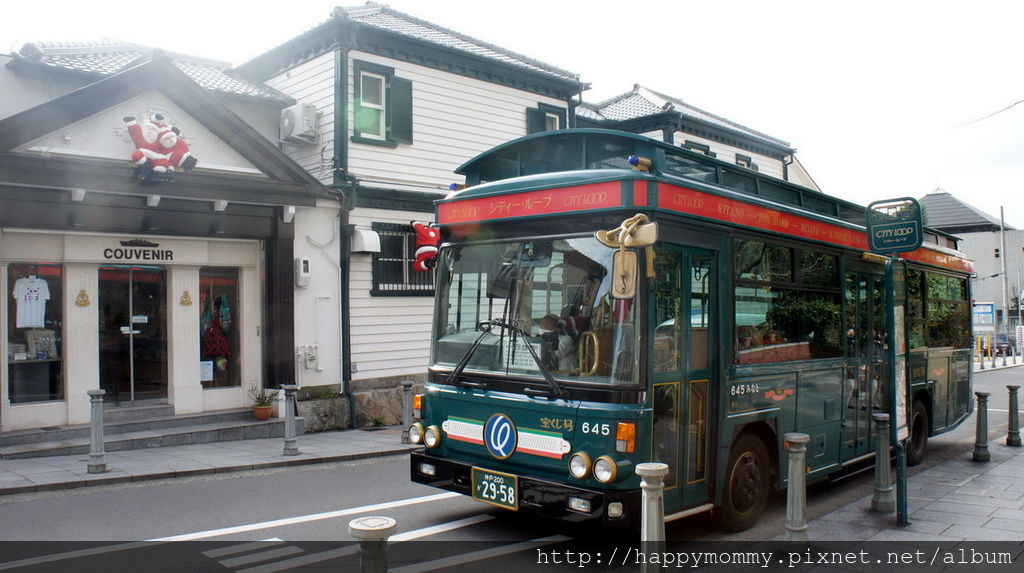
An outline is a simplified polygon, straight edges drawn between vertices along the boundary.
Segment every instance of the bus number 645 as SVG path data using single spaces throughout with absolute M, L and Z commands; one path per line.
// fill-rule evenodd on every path
M 581 425 L 581 430 L 583 434 L 591 433 L 597 435 L 610 436 L 610 426 L 607 422 L 602 424 L 585 422 Z

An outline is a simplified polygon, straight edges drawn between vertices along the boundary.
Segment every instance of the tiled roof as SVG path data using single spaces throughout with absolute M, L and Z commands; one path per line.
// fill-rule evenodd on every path
M 460 33 L 394 10 L 390 7 L 369 1 L 365 6 L 344 8 L 336 8 L 332 15 L 378 29 L 405 36 L 528 70 L 573 81 L 579 81 L 579 75 L 482 41 Z
M 924 222 L 926 226 L 949 232 L 965 232 L 969 230 L 999 230 L 1000 222 L 998 218 L 988 214 L 940 189 L 934 191 L 919 199 L 924 212 Z M 1013 227 L 1006 225 L 1006 229 L 1013 231 Z
M 578 109 L 586 111 L 580 115 L 588 119 L 598 118 L 613 121 L 623 121 L 669 111 L 679 112 L 685 118 L 690 118 L 764 143 L 787 148 L 791 147 L 788 142 L 767 135 L 685 103 L 679 99 L 656 92 L 637 84 L 633 90 L 596 104 L 585 103 Z
M 26 62 L 55 69 L 98 76 L 109 76 L 128 68 L 135 62 L 154 52 L 154 48 L 110 40 L 101 42 L 75 43 L 41 42 L 27 43 L 14 57 L 16 62 Z M 231 64 L 174 53 L 165 53 L 177 67 L 203 88 L 219 93 L 228 94 L 281 103 L 293 103 L 292 99 L 278 91 L 263 85 L 249 82 L 230 73 Z

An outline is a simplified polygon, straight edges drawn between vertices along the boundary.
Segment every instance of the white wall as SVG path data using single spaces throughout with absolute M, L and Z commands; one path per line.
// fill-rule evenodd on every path
M 294 244 L 294 254 L 295 258 L 308 257 L 310 261 L 311 280 L 307 288 L 295 288 L 294 305 L 295 329 L 295 345 L 316 345 L 318 352 L 318 367 L 307 369 L 299 361 L 297 383 L 301 386 L 333 385 L 341 382 L 340 352 L 341 330 L 339 299 L 340 287 L 339 277 L 340 237 L 338 224 L 339 205 L 336 201 L 319 201 L 317 208 L 298 208 L 294 221 L 296 232 Z
M 288 95 L 301 103 L 313 104 L 317 109 L 319 116 L 318 124 L 319 140 L 316 144 L 285 144 L 282 150 L 320 181 L 326 183 L 333 182 L 330 164 L 334 151 L 335 61 L 336 53 L 332 51 L 296 66 L 266 81 L 266 84 Z M 277 133 L 270 139 L 277 140 Z
M 411 80 L 413 92 L 413 143 L 392 148 L 350 142 L 349 169 L 369 186 L 447 193 L 448 183 L 463 182 L 464 178 L 453 173 L 454 169 L 469 159 L 501 143 L 526 135 L 526 110 L 542 103 L 565 108 L 565 102 L 495 84 L 405 62 L 354 51 L 349 56 L 349 101 L 354 96 L 353 62 L 357 60 L 395 68 L 395 76 Z M 351 136 L 352 118 L 350 114 L 349 123 Z
M 350 281 L 352 362 L 356 370 L 352 376 L 354 380 L 410 374 L 424 373 L 427 366 L 433 306 L 433 296 L 401 297 L 371 296 L 372 280 L 372 254 L 353 254 L 351 260 Z M 409 224 L 411 220 L 426 220 L 425 214 L 421 213 L 359 208 L 350 213 L 350 221 L 358 229 L 370 229 L 372 222 Z

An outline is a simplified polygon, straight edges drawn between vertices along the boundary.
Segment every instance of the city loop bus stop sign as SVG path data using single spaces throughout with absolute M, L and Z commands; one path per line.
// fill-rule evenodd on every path
M 919 203 L 915 198 L 906 197 L 873 202 L 869 205 L 867 211 L 867 230 L 870 251 L 880 254 L 898 253 L 916 250 L 923 244 L 923 230 L 922 211 Z

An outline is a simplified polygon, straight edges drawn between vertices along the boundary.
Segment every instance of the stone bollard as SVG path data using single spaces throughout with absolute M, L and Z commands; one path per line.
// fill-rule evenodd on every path
M 388 568 L 387 551 L 388 538 L 397 531 L 397 522 L 393 518 L 380 516 L 366 516 L 349 521 L 349 535 L 359 540 L 360 548 L 361 573 L 387 573 Z
M 894 512 L 896 505 L 892 480 L 889 451 L 890 447 L 890 438 L 889 414 L 883 413 L 874 413 L 872 416 L 875 422 L 876 436 L 876 448 L 874 482 L 874 492 L 871 502 L 871 509 L 880 513 L 889 513 Z
M 103 398 L 105 391 L 100 389 L 86 391 L 91 403 L 90 432 L 90 456 L 87 468 L 89 474 L 107 472 L 104 447 L 103 406 Z
M 1019 385 L 1006 385 L 1009 392 L 1008 434 L 1005 442 L 1007 446 L 1018 447 L 1022 447 L 1022 442 L 1020 432 L 1020 425 L 1018 413 L 1019 402 L 1018 397 Z
M 806 445 L 811 437 L 804 433 L 784 433 L 784 444 L 789 457 L 788 470 L 787 505 L 786 512 L 784 541 L 807 541 L 806 498 Z
M 987 415 L 987 404 L 990 393 L 984 392 L 975 392 L 977 399 L 976 441 L 972 457 L 972 461 L 977 461 L 986 462 L 990 460 L 990 453 L 988 447 L 987 428 L 988 430 Z
M 295 408 L 296 393 L 298 388 L 296 385 L 282 385 L 285 395 L 285 419 L 284 446 L 283 455 L 288 456 L 298 455 L 300 453 L 297 447 Z
M 665 543 L 664 484 L 663 479 L 668 473 L 669 469 L 667 464 L 656 462 L 639 463 L 634 470 L 641 478 L 642 497 L 641 532 L 640 540 L 642 550 L 649 555 L 660 550 Z M 660 566 L 650 565 L 645 560 L 641 568 L 642 573 L 657 571 Z
M 401 443 L 406 444 L 410 443 L 409 436 L 409 428 L 412 424 L 413 412 L 413 397 L 412 390 L 414 382 L 410 380 L 403 380 L 401 383 L 403 390 L 403 428 L 401 436 Z

